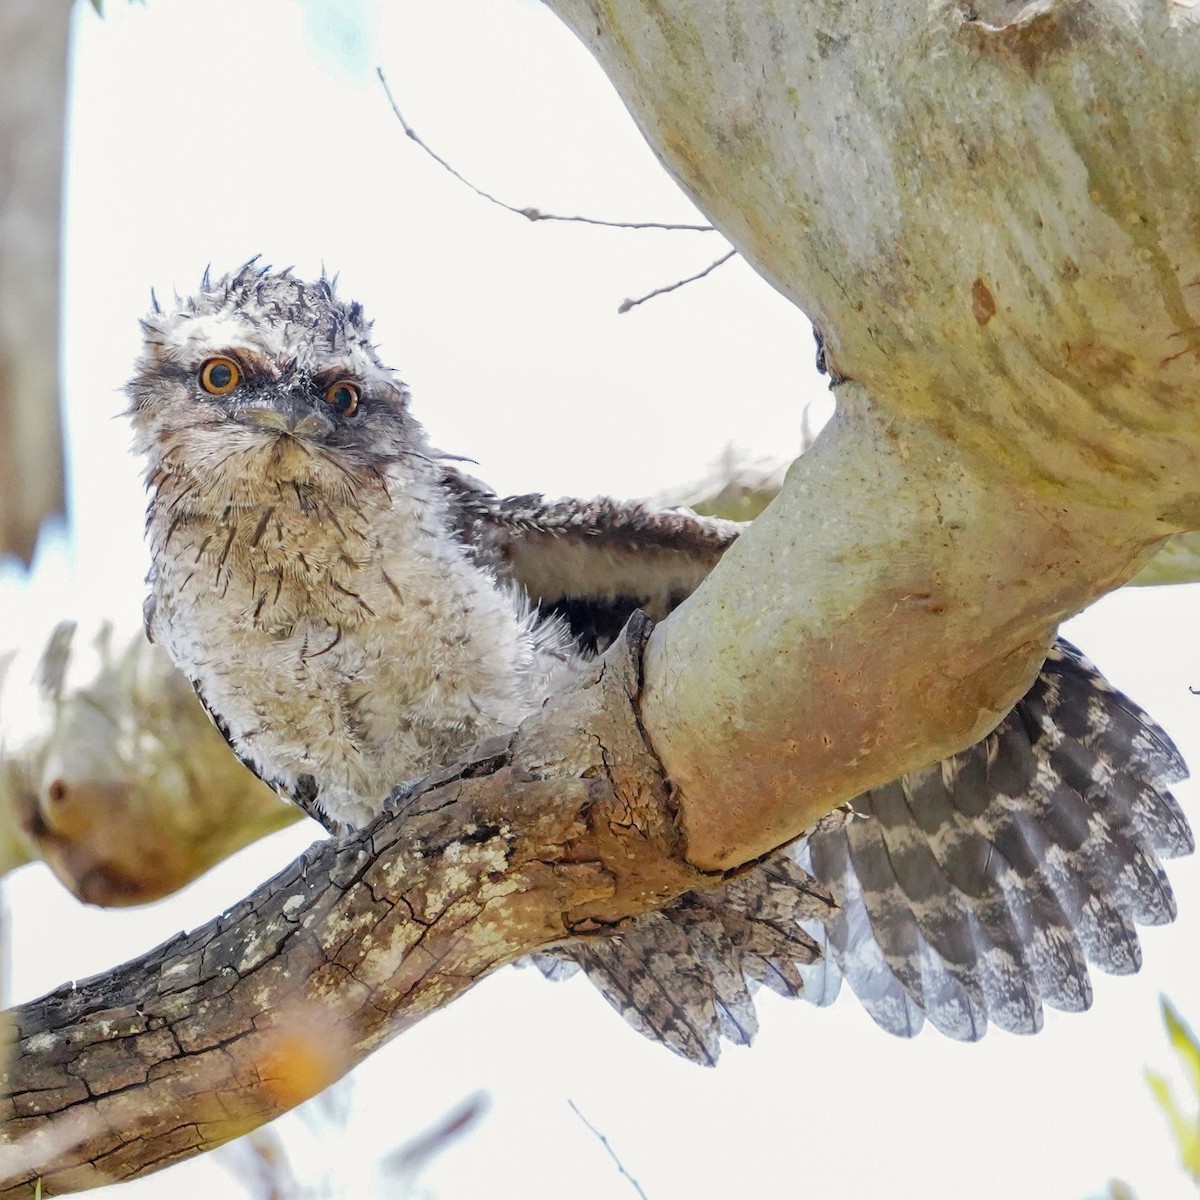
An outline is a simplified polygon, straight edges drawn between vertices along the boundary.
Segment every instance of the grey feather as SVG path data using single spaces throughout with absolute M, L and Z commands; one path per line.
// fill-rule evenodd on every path
M 880 1023 L 893 1032 L 909 1033 L 913 1022 L 900 1006 L 876 1002 L 889 994 L 885 972 L 937 1023 L 966 1034 L 962 999 L 949 989 L 931 990 L 931 956 L 962 986 L 983 1017 L 1015 1032 L 1034 1032 L 1041 1024 L 1041 1002 L 1073 1012 L 1088 1007 L 1092 995 L 1086 960 L 1114 974 L 1136 970 L 1141 961 L 1135 923 L 1159 923 L 1174 916 L 1174 899 L 1155 853 L 1187 853 L 1192 847 L 1190 833 L 1165 785 L 1182 777 L 1183 763 L 1169 739 L 1135 706 L 1110 687 L 1076 649 L 1060 639 L 1033 688 L 990 737 L 954 758 L 859 797 L 851 805 L 862 818 L 809 837 L 808 853 L 814 872 L 831 886 L 844 907 L 829 929 L 829 952 Z

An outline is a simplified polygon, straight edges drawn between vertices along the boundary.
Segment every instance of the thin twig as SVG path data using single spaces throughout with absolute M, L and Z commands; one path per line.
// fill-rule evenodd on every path
M 520 207 L 509 204 L 474 184 L 430 147 L 408 123 L 401 113 L 391 92 L 382 68 L 377 68 L 377 74 L 393 112 L 407 137 L 413 141 L 445 170 L 478 196 L 514 214 L 522 216 L 531 221 L 548 221 L 573 222 L 611 228 L 706 232 L 715 232 L 714 227 L 707 225 L 655 222 L 633 222 L 611 221 L 576 215 L 562 215 L 547 213 L 532 207 Z
M 648 1200 L 647 1195 L 635 1177 L 631 1175 L 612 1148 L 607 1139 L 582 1113 L 572 1099 L 568 1099 L 568 1103 L 571 1109 L 587 1128 L 600 1142 L 616 1166 L 620 1174 L 628 1180 L 641 1200 Z
M 658 288 L 636 299 L 627 299 L 622 302 L 617 310 L 619 314 L 625 314 L 633 308 L 653 298 L 673 291 L 693 282 L 700 280 L 731 259 L 738 253 L 736 249 L 730 249 L 727 253 L 696 274 L 666 286 Z

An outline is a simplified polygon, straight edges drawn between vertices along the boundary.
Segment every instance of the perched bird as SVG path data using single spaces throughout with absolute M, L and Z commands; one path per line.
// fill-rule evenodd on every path
M 456 760 L 486 736 L 509 732 L 579 673 L 638 606 L 661 618 L 699 585 L 741 528 L 680 510 L 657 512 L 637 504 L 498 497 L 428 445 L 400 378 L 377 358 L 360 306 L 339 300 L 328 280 L 309 282 L 251 264 L 144 320 L 145 347 L 128 390 L 136 447 L 146 457 L 151 568 L 146 628 L 182 668 L 238 755 L 259 775 L 334 830 L 368 821 L 394 786 Z M 1058 642 L 1034 686 L 990 736 L 957 756 L 861 796 L 801 839 L 714 891 L 689 894 L 608 938 L 565 947 L 537 961 L 552 976 L 579 963 L 633 1024 L 693 1059 L 715 1061 L 721 1036 L 746 1043 L 756 1028 L 751 992 L 758 983 L 825 1004 L 845 977 L 879 1024 L 895 1034 L 915 1034 L 925 1017 L 951 1037 L 974 1040 L 992 1023 L 1022 1033 L 1041 1027 L 1043 1003 L 1073 1011 L 1091 1003 L 1086 960 L 1117 973 L 1136 970 L 1141 959 L 1134 924 L 1170 921 L 1175 907 L 1159 858 L 1192 850 L 1191 831 L 1166 787 L 1185 771 L 1169 738 L 1068 643 Z

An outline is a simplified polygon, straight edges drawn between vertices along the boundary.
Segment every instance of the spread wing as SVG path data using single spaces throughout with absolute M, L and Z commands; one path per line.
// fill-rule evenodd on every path
M 659 621 L 695 590 L 743 528 L 739 523 L 699 516 L 687 509 L 655 509 L 640 503 L 605 499 L 548 501 L 536 494 L 502 498 L 458 471 L 447 471 L 446 480 L 460 534 L 482 562 L 519 585 L 542 612 L 564 618 L 581 645 L 591 650 L 604 650 L 637 608 Z
M 1043 1023 L 1043 1005 L 1076 1012 L 1091 1004 L 1088 962 L 1114 974 L 1136 972 L 1142 960 L 1135 925 L 1171 921 L 1176 907 L 1159 859 L 1191 852 L 1194 839 L 1168 787 L 1187 773 L 1175 746 L 1145 713 L 1111 686 L 1076 648 L 1059 639 L 1033 686 L 991 735 L 958 755 L 857 797 L 845 811 L 753 870 L 773 870 L 771 929 L 743 921 L 748 874 L 716 890 L 700 905 L 690 896 L 605 942 L 563 948 L 635 1027 L 699 1061 L 714 1061 L 721 1037 L 745 1042 L 754 1028 L 750 991 L 761 982 L 821 1004 L 832 1002 L 844 978 L 879 1025 L 901 1037 L 917 1033 L 926 1019 L 950 1037 L 974 1041 L 993 1023 L 1012 1032 L 1034 1033 Z M 603 650 L 636 606 L 661 617 L 694 590 L 742 528 L 736 524 L 610 501 L 548 503 L 536 495 L 502 499 L 457 474 L 451 484 L 464 536 L 497 572 L 518 582 L 545 611 L 564 615 L 583 643 Z M 821 909 L 813 876 L 831 890 L 838 906 Z M 564 968 L 543 956 L 538 965 L 558 976 Z M 745 941 L 750 926 L 766 947 Z M 785 934 L 793 926 L 813 942 Z
M 899 1036 L 915 1034 L 926 1016 L 940 1031 L 964 1041 L 980 1038 L 990 1022 L 1013 1032 L 1036 1033 L 1043 1021 L 1042 1005 L 1079 1012 L 1092 1002 L 1087 962 L 1113 974 L 1133 973 L 1142 965 L 1135 924 L 1158 925 L 1174 919 L 1175 903 L 1160 860 L 1192 852 L 1193 834 L 1167 787 L 1187 774 L 1176 747 L 1142 710 L 1110 686 L 1078 650 L 1060 638 L 1031 689 L 992 735 L 958 755 L 858 797 L 845 824 L 812 833 L 795 848 L 796 859 L 830 887 L 841 905 L 834 917 L 808 929 L 826 950 L 820 966 L 802 968 L 810 1000 L 827 1004 L 845 978 L 877 1023 Z

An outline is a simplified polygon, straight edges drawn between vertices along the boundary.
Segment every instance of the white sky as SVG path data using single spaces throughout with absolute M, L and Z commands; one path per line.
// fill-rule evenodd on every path
M 406 374 L 417 410 L 442 448 L 478 459 L 477 473 L 503 492 L 658 494 L 703 476 L 728 443 L 781 459 L 796 448 L 804 402 L 825 403 L 807 323 L 739 260 L 702 282 L 620 317 L 617 303 L 701 268 L 724 250 L 717 235 L 618 232 L 526 222 L 479 201 L 403 138 L 371 73 L 378 61 L 416 130 L 477 183 L 520 205 L 623 219 L 696 220 L 696 215 L 658 165 L 598 69 L 565 28 L 537 5 L 510 0 L 391 0 L 374 19 L 367 3 L 221 0 L 151 0 L 144 8 L 113 1 L 104 22 L 79 6 L 70 172 L 66 370 L 76 498 L 74 567 L 46 555 L 39 587 L 3 601 L 53 618 L 101 609 L 136 621 L 142 592 L 141 492 L 117 393 L 128 372 L 150 288 L 190 290 L 208 261 L 221 272 L 256 254 L 312 275 L 324 264 L 374 317 L 382 353 Z M 1172 1066 L 1156 1013 L 1159 990 L 1200 1022 L 1200 868 L 1189 860 L 1172 869 L 1182 916 L 1172 928 L 1145 932 L 1146 970 L 1135 980 L 1096 979 L 1096 1009 L 1082 1018 L 1055 1015 L 1035 1040 L 992 1033 L 980 1046 L 960 1047 L 930 1032 L 908 1044 L 879 1033 L 851 997 L 824 1011 L 763 997 L 763 1032 L 752 1051 L 728 1049 L 717 1071 L 701 1071 L 640 1039 L 581 980 L 552 987 L 531 972 L 505 971 L 375 1056 L 358 1074 L 352 1136 L 320 1148 L 293 1118 L 288 1143 L 312 1172 L 330 1168 L 347 1196 L 386 1195 L 371 1174 L 373 1160 L 479 1088 L 494 1098 L 482 1128 L 435 1164 L 423 1181 L 437 1197 L 606 1198 L 634 1195 L 566 1104 L 570 1097 L 605 1134 L 653 1200 L 808 1191 L 827 1200 L 884 1194 L 933 1200 L 1085 1197 L 1117 1174 L 1157 1200 L 1194 1197 L 1142 1077 L 1143 1065 Z M 12 883 L 14 990 L 19 999 L 104 969 L 232 903 L 316 836 L 310 825 L 254 847 L 174 899 L 134 913 L 82 910 L 37 867 Z M 1195 588 L 1118 594 L 1082 616 L 1068 632 L 1200 762 L 1200 671 Z M 234 1178 L 211 1157 L 124 1189 L 123 1197 L 230 1195 Z

